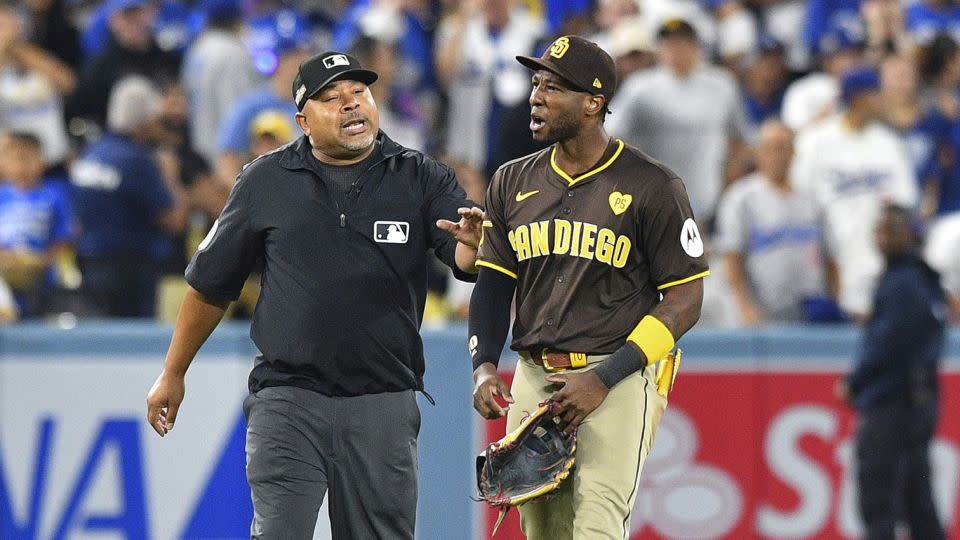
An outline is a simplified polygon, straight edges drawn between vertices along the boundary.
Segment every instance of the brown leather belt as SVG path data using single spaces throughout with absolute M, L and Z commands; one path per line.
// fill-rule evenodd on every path
M 540 351 L 528 351 L 529 356 L 534 363 L 547 369 L 573 369 L 585 367 L 588 362 L 588 355 L 584 353 L 553 351 L 548 349 L 544 349 Z

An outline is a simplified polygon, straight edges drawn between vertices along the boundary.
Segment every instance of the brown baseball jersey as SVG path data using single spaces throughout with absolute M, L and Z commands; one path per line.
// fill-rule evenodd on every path
M 629 333 L 659 300 L 661 290 L 709 275 L 702 240 L 682 181 L 669 169 L 619 139 L 612 139 L 600 161 L 592 169 L 573 177 L 556 166 L 554 146 L 505 164 L 497 170 L 487 191 L 487 218 L 476 264 L 493 269 L 517 279 L 517 315 L 513 329 L 512 350 L 554 350 L 600 354 L 611 353 L 622 346 Z

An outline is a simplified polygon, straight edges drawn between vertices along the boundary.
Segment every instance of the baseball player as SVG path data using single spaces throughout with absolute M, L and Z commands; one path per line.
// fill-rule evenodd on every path
M 666 391 L 658 392 L 655 382 L 658 361 L 673 349 L 675 341 L 699 320 L 704 278 L 708 273 L 703 244 L 683 183 L 673 172 L 640 151 L 606 134 L 602 125 L 616 84 L 614 61 L 595 44 L 575 35 L 558 38 L 540 58 L 516 57 L 524 65 L 533 70 L 530 127 L 534 139 L 552 144 L 544 150 L 500 166 L 487 189 L 487 220 L 476 264 L 481 267 L 471 302 L 469 342 L 474 369 L 474 408 L 487 420 L 507 415 L 508 432 L 541 402 L 551 398 L 559 403 L 559 417 L 566 431 L 578 430 L 575 472 L 552 499 L 520 507 L 521 525 L 528 539 L 626 538 L 641 470 L 666 404 Z M 507 334 L 514 291 L 517 311 L 511 348 L 520 355 L 512 388 L 497 375 L 496 366 Z M 500 406 L 495 397 L 502 397 L 508 406 Z

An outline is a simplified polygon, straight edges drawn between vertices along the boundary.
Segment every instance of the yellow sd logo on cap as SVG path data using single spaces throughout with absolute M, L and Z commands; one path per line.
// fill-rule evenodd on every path
M 549 50 L 551 56 L 559 59 L 562 58 L 567 51 L 569 47 L 569 41 L 567 37 L 560 37 L 552 44 Z

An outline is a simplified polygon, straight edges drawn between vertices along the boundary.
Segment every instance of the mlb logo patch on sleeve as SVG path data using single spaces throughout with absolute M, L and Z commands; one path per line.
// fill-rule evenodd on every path
M 374 238 L 376 242 L 381 243 L 406 244 L 409 236 L 409 225 L 407 222 L 393 221 L 376 221 L 374 225 Z

